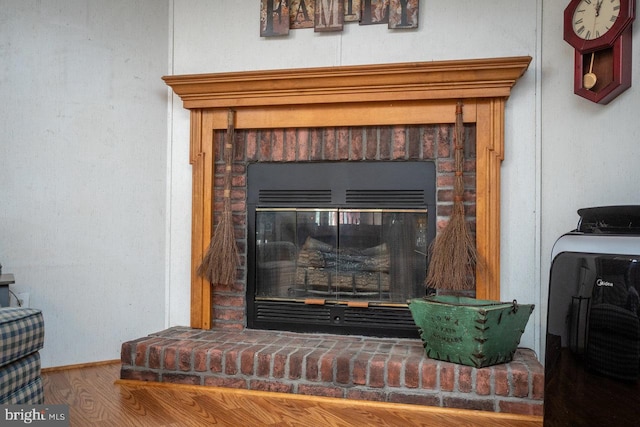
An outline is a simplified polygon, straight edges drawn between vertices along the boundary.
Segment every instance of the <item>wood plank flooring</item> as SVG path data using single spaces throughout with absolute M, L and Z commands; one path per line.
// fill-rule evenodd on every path
M 50 369 L 43 372 L 46 404 L 69 404 L 71 426 L 165 426 L 169 427 L 206 426 L 294 426 L 307 427 L 328 426 L 436 426 L 440 427 L 485 426 L 497 427 L 504 426 L 540 427 L 543 422 L 539 417 L 428 407 L 416 405 L 394 404 L 242 390 L 118 380 L 120 363 L 111 363 L 62 370 Z

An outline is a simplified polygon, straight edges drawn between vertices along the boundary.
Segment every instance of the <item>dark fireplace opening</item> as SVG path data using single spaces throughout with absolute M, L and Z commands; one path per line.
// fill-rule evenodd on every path
M 404 337 L 417 337 L 417 331 L 407 307 L 408 299 L 425 295 L 424 280 L 428 263 L 427 249 L 435 234 L 436 221 L 435 206 L 436 177 L 435 164 L 431 161 L 380 162 L 258 163 L 249 164 L 247 170 L 248 256 L 247 321 L 249 328 Z

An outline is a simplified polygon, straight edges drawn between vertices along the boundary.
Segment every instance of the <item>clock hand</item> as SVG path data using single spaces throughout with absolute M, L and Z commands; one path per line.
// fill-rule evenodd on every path
M 596 0 L 596 3 L 594 4 L 595 10 L 595 16 L 593 20 L 593 26 L 592 28 L 595 33 L 596 22 L 599 15 L 600 11 L 603 0 Z M 587 34 L 587 39 L 591 39 L 593 36 L 589 31 Z

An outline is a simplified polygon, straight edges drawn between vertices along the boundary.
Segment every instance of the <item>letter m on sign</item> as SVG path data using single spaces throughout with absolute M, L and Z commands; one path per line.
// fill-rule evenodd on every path
M 344 16 L 343 0 L 316 0 L 315 17 L 315 24 L 314 31 L 318 32 L 331 31 L 342 31 L 343 28 Z

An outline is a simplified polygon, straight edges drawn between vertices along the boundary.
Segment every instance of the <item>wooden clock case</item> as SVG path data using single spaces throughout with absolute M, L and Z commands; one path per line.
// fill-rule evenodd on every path
M 574 93 L 593 102 L 600 104 L 606 104 L 631 87 L 632 77 L 632 23 L 635 18 L 635 0 L 620 0 L 620 11 L 617 19 L 609 31 L 599 38 L 588 40 L 582 39 L 574 32 L 572 23 L 574 12 L 581 0 L 572 0 L 564 12 L 564 40 L 574 47 Z M 589 89 L 585 88 L 583 82 L 583 77 L 591 68 L 592 53 L 593 55 L 593 72 L 597 77 L 596 85 Z

